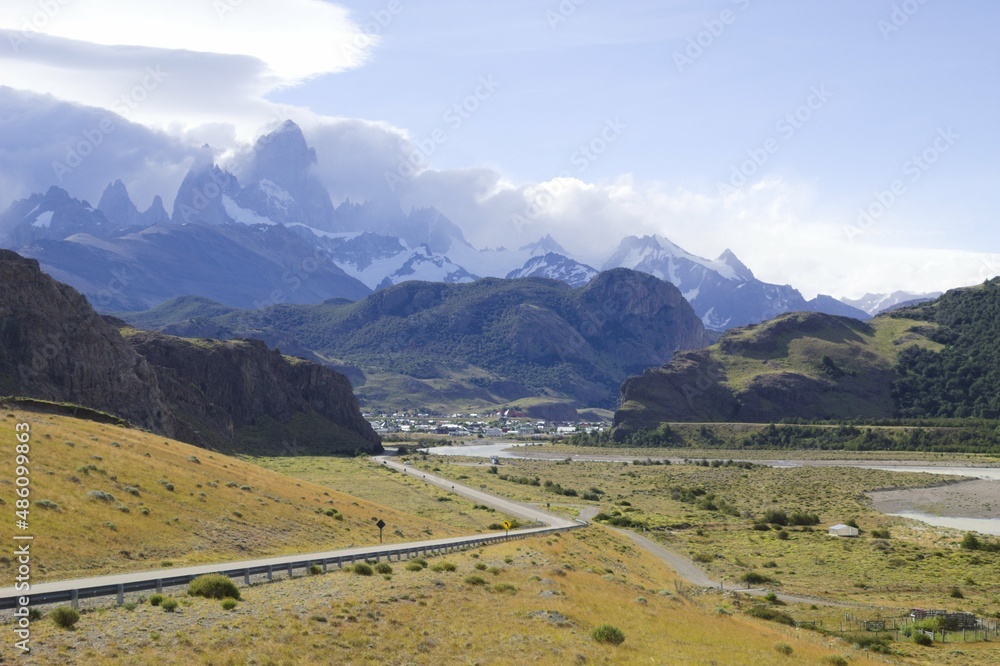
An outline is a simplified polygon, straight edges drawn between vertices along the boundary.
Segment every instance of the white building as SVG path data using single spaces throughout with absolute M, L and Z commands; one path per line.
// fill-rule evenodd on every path
M 858 528 L 843 524 L 839 524 L 829 527 L 829 535 L 841 537 L 858 537 L 859 533 Z

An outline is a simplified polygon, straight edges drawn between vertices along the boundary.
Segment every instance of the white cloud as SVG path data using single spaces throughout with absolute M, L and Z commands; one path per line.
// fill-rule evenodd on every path
M 47 94 L 80 104 L 112 109 L 131 120 L 181 133 L 228 124 L 234 127 L 230 133 L 246 141 L 263 124 L 276 115 L 280 107 L 266 99 L 270 93 L 317 76 L 339 72 L 364 64 L 384 27 L 376 20 L 362 27 L 352 20 L 346 8 L 320 0 L 290 0 L 280 3 L 257 0 L 182 0 L 137 2 L 128 0 L 52 0 L 47 3 L 28 0 L 8 0 L 0 9 L 0 85 Z M 387 10 L 383 23 L 395 17 Z M 217 130 L 204 135 L 218 136 Z

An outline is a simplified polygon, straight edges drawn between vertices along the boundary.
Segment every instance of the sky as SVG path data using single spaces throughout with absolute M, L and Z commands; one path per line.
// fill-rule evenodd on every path
M 318 155 L 317 173 L 336 201 L 396 197 L 406 206 L 435 206 L 460 226 L 476 247 L 520 246 L 549 233 L 575 256 L 599 268 L 624 235 L 661 234 L 693 253 L 713 258 L 729 247 L 763 280 L 843 297 L 902 289 L 919 292 L 977 283 L 1000 273 L 1000 168 L 998 4 L 987 0 L 947 3 L 940 0 L 630 0 L 618 3 L 595 0 L 387 0 L 326 2 L 319 0 L 6 0 L 0 11 L 0 206 L 56 184 L 94 201 L 108 182 L 121 177 L 142 208 L 158 193 L 168 204 L 203 143 L 211 146 L 219 163 L 236 162 L 256 137 L 289 117 L 300 124 Z M 72 151 L 83 141 L 87 153 L 76 167 Z M 116 114 L 112 132 L 99 129 L 109 112 Z

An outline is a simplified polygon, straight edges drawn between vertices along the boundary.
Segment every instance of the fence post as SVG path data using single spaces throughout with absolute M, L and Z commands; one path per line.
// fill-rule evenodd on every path
M 271 565 L 267 565 L 267 567 L 266 572 L 268 581 L 273 581 L 273 566 Z
M 117 605 L 120 606 L 124 604 L 124 584 L 117 584 Z
M 74 588 L 71 592 L 71 604 L 74 609 L 78 609 L 79 605 L 79 590 Z
M 249 568 L 245 568 L 247 569 L 244 569 L 244 582 L 246 586 L 250 586 L 250 572 Z
M 287 565 L 287 569 L 289 578 L 293 578 L 293 565 L 294 564 L 290 563 Z
M 156 582 L 156 589 L 157 593 L 162 593 L 163 589 L 163 583 L 162 579 L 157 579 Z

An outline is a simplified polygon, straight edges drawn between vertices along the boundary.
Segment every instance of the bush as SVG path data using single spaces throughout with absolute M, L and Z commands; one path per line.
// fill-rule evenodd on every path
M 227 598 L 240 599 L 240 593 L 235 583 L 227 576 L 220 574 L 209 574 L 200 576 L 191 581 L 188 591 L 189 596 L 198 596 L 215 599 L 223 599 Z
M 769 510 L 765 512 L 763 522 L 781 526 L 786 526 L 790 523 L 788 517 L 784 510 L 777 509 L 779 510 Z
M 827 655 L 823 660 L 823 662 L 832 666 L 849 666 L 849 662 L 843 656 L 837 655 Z
M 786 530 L 782 529 L 778 531 L 776 535 L 779 540 L 788 540 L 789 538 L 789 534 Z
M 882 539 L 886 540 L 891 538 L 890 530 L 886 528 L 887 529 L 876 529 L 872 530 L 871 534 L 872 538 L 878 539 Z
M 117 499 L 112 495 L 103 491 L 97 490 L 92 490 L 87 493 L 90 498 L 100 501 L 109 502 L 115 501 Z
M 61 606 L 48 613 L 57 626 L 66 629 L 73 627 L 80 620 L 80 615 L 78 611 L 70 606 Z
M 426 567 L 415 561 L 411 561 L 406 564 L 406 570 L 411 571 L 421 571 Z
M 365 562 L 360 562 L 353 565 L 352 570 L 354 574 L 365 576 L 372 576 L 374 572 L 373 568 Z
M 155 607 L 160 605 L 165 598 L 163 594 L 155 593 L 150 596 L 149 601 L 150 605 Z
M 783 642 L 779 642 L 774 645 L 776 651 L 780 654 L 785 656 L 789 656 L 793 654 L 793 650 L 792 646 Z
M 923 646 L 931 646 L 933 643 L 933 639 L 929 635 L 922 633 L 916 633 L 913 635 L 913 639 L 916 644 Z
M 974 533 L 970 532 L 966 532 L 961 542 L 961 548 L 968 550 L 979 550 L 981 547 L 981 543 Z
M 164 599 L 160 605 L 165 612 L 174 612 L 178 605 L 178 601 L 172 597 L 169 597 Z
M 478 586 L 482 586 L 486 584 L 486 580 L 480 576 L 476 575 L 472 575 L 465 578 L 464 582 L 469 585 Z
M 964 595 L 960 588 L 954 587 L 949 591 L 949 596 L 956 599 L 964 599 Z
M 739 579 L 749 585 L 760 585 L 777 582 L 772 577 L 761 574 L 760 573 L 751 571 L 744 574 Z
M 224 610 L 228 610 L 230 611 L 236 608 L 237 604 L 237 600 L 232 598 L 227 598 L 222 600 L 221 606 Z
M 491 592 L 498 593 L 508 593 L 513 595 L 517 593 L 517 588 L 513 585 L 509 583 L 498 583 L 488 588 Z
M 311 575 L 318 575 L 322 574 L 322 567 L 317 564 L 311 564 L 307 572 Z
M 615 626 L 605 624 L 597 627 L 591 633 L 592 638 L 597 642 L 606 644 L 619 645 L 623 643 L 625 639 L 624 633 Z
M 380 574 L 391 574 L 393 571 L 392 567 L 387 563 L 381 562 L 374 565 L 374 571 Z
M 747 614 L 757 618 L 772 621 L 790 626 L 795 626 L 795 621 L 790 615 L 767 606 L 759 605 L 755 605 L 748 610 Z

